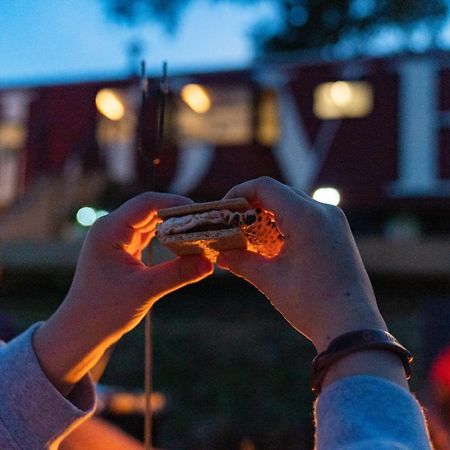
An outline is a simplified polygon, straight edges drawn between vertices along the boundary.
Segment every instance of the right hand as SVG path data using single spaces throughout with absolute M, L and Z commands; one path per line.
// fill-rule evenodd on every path
M 224 198 L 245 197 L 253 207 L 260 207 L 274 214 L 278 228 L 285 237 L 284 245 L 279 255 L 273 258 L 267 258 L 256 253 L 244 250 L 222 251 L 217 260 L 217 264 L 252 283 L 264 294 L 291 325 L 311 340 L 319 352 L 325 350 L 331 340 L 344 333 L 358 329 L 369 328 L 387 329 L 376 303 L 375 296 L 344 214 L 339 208 L 317 202 L 304 193 L 267 177 L 246 182 L 231 189 Z

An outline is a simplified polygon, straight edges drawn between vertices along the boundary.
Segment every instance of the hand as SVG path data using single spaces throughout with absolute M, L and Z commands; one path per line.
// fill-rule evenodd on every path
M 218 265 L 249 281 L 265 294 L 291 325 L 311 340 L 319 352 L 324 350 L 332 339 L 342 334 L 356 329 L 369 328 L 387 329 L 378 309 L 372 288 L 344 214 L 339 208 L 317 202 L 305 194 L 267 177 L 263 177 L 237 186 L 229 191 L 225 198 L 245 197 L 253 207 L 260 207 L 273 213 L 279 230 L 286 238 L 281 254 L 270 259 L 255 253 L 243 250 L 228 251 L 220 254 L 217 260 Z
M 34 347 L 43 369 L 57 388 L 66 392 L 92 368 L 107 348 L 139 323 L 155 302 L 166 294 L 187 284 L 195 282 L 212 273 L 214 267 L 207 259 L 200 256 L 193 256 L 178 258 L 159 265 L 149 267 L 141 262 L 141 253 L 154 236 L 157 220 L 156 213 L 158 209 L 192 202 L 184 197 L 167 194 L 145 193 L 127 202 L 115 211 L 96 222 L 88 234 L 82 249 L 71 288 L 65 300 L 52 317 L 37 330 L 34 339 Z

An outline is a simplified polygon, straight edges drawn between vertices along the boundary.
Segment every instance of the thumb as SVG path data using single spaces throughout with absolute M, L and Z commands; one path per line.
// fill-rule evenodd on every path
M 197 255 L 191 256 L 183 256 L 161 264 L 148 268 L 146 272 L 145 283 L 150 292 L 147 292 L 147 295 L 156 300 L 169 293 L 189 284 L 194 283 L 204 278 L 212 273 L 214 268 L 213 264 L 207 258 Z
M 231 271 L 232 273 L 245 279 L 258 287 L 263 284 L 268 275 L 267 270 L 270 263 L 269 259 L 257 253 L 245 250 L 230 250 L 222 252 L 219 254 L 216 262 L 219 267 Z

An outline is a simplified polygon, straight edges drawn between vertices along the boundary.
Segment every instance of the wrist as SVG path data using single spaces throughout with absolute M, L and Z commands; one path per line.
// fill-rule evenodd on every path
M 331 384 L 343 378 L 358 375 L 368 375 L 380 377 L 388 380 L 408 389 L 409 387 L 403 364 L 398 356 L 387 350 L 379 349 L 370 349 L 356 352 L 349 355 L 332 364 L 328 370 L 322 382 L 322 389 Z
M 407 349 L 398 342 L 395 337 L 385 331 L 377 329 L 363 329 L 344 334 L 333 340 L 327 349 L 316 356 L 312 364 L 311 385 L 314 392 L 320 393 L 326 377 L 329 383 L 345 376 L 360 374 L 376 375 L 391 378 L 400 385 L 411 376 L 410 365 L 414 359 Z M 397 369 L 403 367 L 403 372 Z
M 81 330 L 79 324 L 72 321 L 72 323 L 66 323 L 56 314 L 40 326 L 36 331 L 33 337 L 33 347 L 37 358 L 43 371 L 49 380 L 63 396 L 69 395 L 74 385 L 78 383 L 91 369 L 98 361 L 101 357 L 106 349 L 107 345 L 92 338 Z
M 387 326 L 380 313 L 374 313 L 365 317 L 356 319 L 350 319 L 343 321 L 334 321 L 327 327 L 321 329 L 319 333 L 318 333 L 310 338 L 318 353 L 320 353 L 326 350 L 332 341 L 338 337 L 351 332 L 364 329 L 376 329 L 386 331 L 388 331 Z

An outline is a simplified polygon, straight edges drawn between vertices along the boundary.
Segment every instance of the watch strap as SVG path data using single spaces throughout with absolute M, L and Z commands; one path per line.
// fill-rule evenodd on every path
M 353 353 L 366 350 L 375 349 L 383 349 L 393 352 L 400 357 L 405 369 L 407 380 L 411 377 L 410 365 L 413 360 L 411 353 L 402 345 L 398 341 L 395 337 L 386 331 L 375 329 L 369 329 L 365 330 L 358 330 L 347 333 L 337 337 L 330 343 L 326 350 L 318 354 L 314 359 L 312 363 L 311 386 L 314 393 L 319 394 L 321 389 L 321 385 L 326 374 L 331 365 L 337 361 Z

